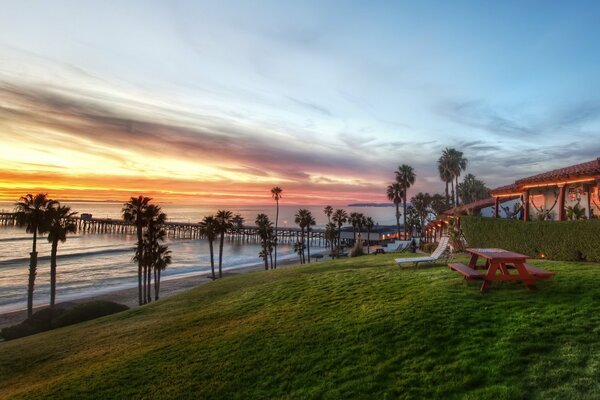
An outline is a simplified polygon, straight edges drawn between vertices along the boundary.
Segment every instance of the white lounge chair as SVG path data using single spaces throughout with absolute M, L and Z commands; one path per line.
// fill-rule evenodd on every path
M 440 241 L 437 247 L 434 251 L 430 256 L 415 257 L 409 258 L 398 258 L 394 261 L 399 265 L 403 264 L 414 263 L 417 267 L 419 263 L 430 262 L 434 262 L 445 258 L 449 258 L 449 253 L 448 249 L 449 239 L 447 236 L 443 236 Z

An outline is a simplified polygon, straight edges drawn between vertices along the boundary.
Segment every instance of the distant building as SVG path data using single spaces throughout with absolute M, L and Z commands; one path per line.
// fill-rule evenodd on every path
M 81 215 L 80 213 L 80 218 L 87 221 L 92 219 L 92 214 L 90 213 L 82 213 Z

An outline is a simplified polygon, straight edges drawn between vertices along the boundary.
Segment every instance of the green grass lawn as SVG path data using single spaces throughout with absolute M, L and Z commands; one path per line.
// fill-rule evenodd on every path
M 488 294 L 479 294 L 479 283 L 466 283 L 459 274 L 444 267 L 398 268 L 393 262 L 393 255 L 377 255 L 229 277 L 159 302 L 104 318 L 0 344 L 0 398 L 157 398 L 248 399 L 252 398 L 335 399 L 385 398 L 470 399 L 600 399 L 600 265 L 594 264 L 540 261 L 531 263 L 557 273 L 553 279 L 538 284 L 539 289 L 532 292 L 519 283 L 495 283 Z

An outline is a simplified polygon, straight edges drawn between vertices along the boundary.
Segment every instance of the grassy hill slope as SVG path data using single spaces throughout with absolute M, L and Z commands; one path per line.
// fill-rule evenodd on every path
M 554 279 L 540 284 L 538 291 L 529 291 L 520 284 L 510 283 L 496 284 L 488 294 L 480 295 L 477 284 L 466 284 L 458 274 L 442 267 L 402 269 L 394 265 L 392 255 L 377 255 L 236 276 L 217 281 L 175 297 L 109 317 L 5 343 L 0 343 L 0 392 L 2 397 L 52 398 L 201 398 L 208 399 L 241 398 L 441 398 L 501 399 L 506 398 L 600 398 L 600 270 L 593 264 L 542 262 L 536 264 L 558 273 Z

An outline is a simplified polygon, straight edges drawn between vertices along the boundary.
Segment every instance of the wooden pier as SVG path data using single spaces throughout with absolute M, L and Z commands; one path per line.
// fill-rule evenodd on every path
M 107 218 L 88 218 L 76 217 L 72 219 L 76 222 L 78 233 L 113 234 L 125 234 L 132 235 L 136 234 L 136 226 L 123 220 Z M 201 232 L 199 223 L 168 222 L 163 225 L 168 237 L 176 239 L 203 239 L 204 237 Z M 260 242 L 255 226 L 243 226 L 230 229 L 226 234 L 228 240 L 235 240 L 243 242 Z M 279 227 L 277 233 L 278 239 L 278 243 L 295 243 L 300 241 L 301 232 L 300 228 L 294 227 Z M 325 231 L 321 229 L 310 229 L 309 237 L 305 231 L 305 241 L 310 240 L 310 245 L 321 246 L 325 246 L 327 243 L 325 237 Z M 15 213 L 0 213 L 0 226 L 16 226 Z

